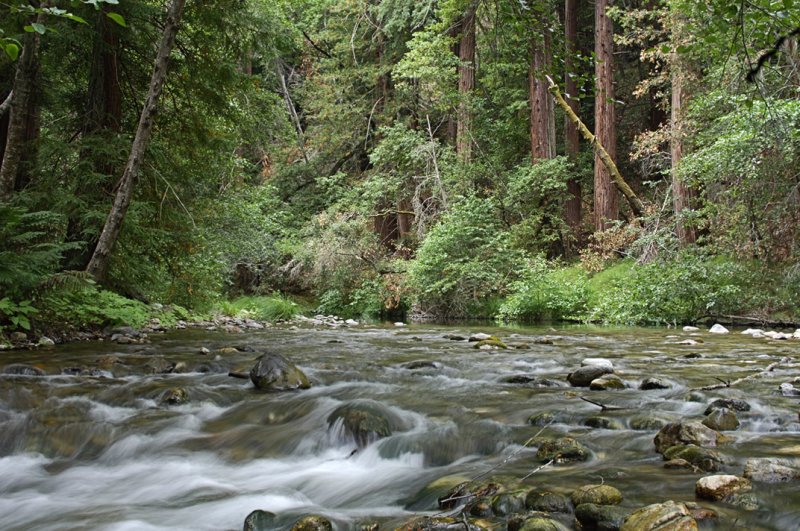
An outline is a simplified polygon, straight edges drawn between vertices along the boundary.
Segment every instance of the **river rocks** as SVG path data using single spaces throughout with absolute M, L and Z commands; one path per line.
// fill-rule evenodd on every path
M 714 501 L 721 501 L 734 493 L 746 492 L 752 489 L 751 482 L 747 479 L 732 475 L 718 474 L 720 475 L 705 476 L 697 481 L 695 487 L 695 493 L 698 498 Z
M 526 506 L 526 493 L 523 491 L 516 491 L 497 494 L 491 498 L 491 508 L 494 514 L 498 516 L 506 516 L 523 511 Z
M 607 531 L 614 530 L 618 530 L 621 526 L 629 512 L 628 510 L 612 505 L 598 505 L 591 503 L 584 503 L 575 507 L 575 518 L 580 524 L 580 529 L 584 531 L 595 530 Z
M 740 424 L 736 415 L 732 410 L 725 408 L 712 410 L 702 422 L 706 426 L 717 431 L 732 431 L 738 429 Z
M 685 326 L 682 328 L 684 332 L 698 332 L 700 329 L 698 327 L 692 326 Z
M 496 336 L 484 333 L 476 333 L 469 336 L 468 341 L 471 342 L 476 342 L 488 340 L 494 340 L 499 341 L 500 339 Z
M 549 491 L 541 491 L 533 489 L 527 494 L 525 500 L 525 506 L 530 510 L 551 513 L 571 513 L 572 511 L 569 500 L 565 495 Z
M 536 515 L 534 516 L 530 516 L 523 520 L 520 526 L 516 528 L 519 531 L 569 531 L 569 528 L 562 523 L 545 515 Z M 511 525 L 509 524 L 509 529 L 511 529 Z
M 723 326 L 719 324 L 714 324 L 709 330 L 710 333 L 717 334 L 728 334 L 729 330 Z
M 508 349 L 509 347 L 502 341 L 496 338 L 489 338 L 491 339 L 486 339 L 475 342 L 473 348 L 484 350 L 489 350 Z
M 330 521 L 325 517 L 317 515 L 311 515 L 303 517 L 292 526 L 291 531 L 332 531 L 333 527 Z
M 167 374 L 175 372 L 176 363 L 166 360 L 162 356 L 150 358 L 145 365 L 146 371 L 151 374 Z
M 688 445 L 678 445 L 668 448 L 663 454 L 664 459 L 669 461 L 665 464 L 665 468 L 692 468 L 707 472 L 715 472 L 719 470 L 722 463 L 722 460 L 718 453 L 710 449 L 690 444 Z
M 663 379 L 654 377 L 648 377 L 642 381 L 639 387 L 640 390 L 657 390 L 670 389 L 671 385 Z
M 638 509 L 626 517 L 619 531 L 694 531 L 698 530 L 697 523 L 684 503 L 677 503 L 671 500 L 666 502 L 654 504 Z
M 352 402 L 339 407 L 330 414 L 327 420 L 328 426 L 334 429 L 339 425 L 346 436 L 352 439 L 358 447 L 362 448 L 375 441 L 388 436 L 392 434 L 393 430 L 400 427 L 400 420 L 379 402 L 365 401 Z
M 243 531 L 269 531 L 275 528 L 275 521 L 276 515 L 270 512 L 261 510 L 253 510 L 246 518 L 244 522 Z
M 710 414 L 713 410 L 725 408 L 741 412 L 745 412 L 750 411 L 751 407 L 749 403 L 745 402 L 744 400 L 728 398 L 714 400 L 704 411 L 704 415 Z
M 31 365 L 23 364 L 11 364 L 6 366 L 2 369 L 3 374 L 11 375 L 24 376 L 45 376 L 45 371 L 37 367 Z
M 38 348 L 39 347 L 50 347 L 55 345 L 55 341 L 52 339 L 46 336 L 41 336 L 43 337 L 40 337 L 37 343 Z
M 796 480 L 800 480 L 800 470 L 786 465 L 785 463 L 778 459 L 770 458 L 751 458 L 747 460 L 744 469 L 744 477 L 753 481 L 765 483 L 782 483 Z
M 621 503 L 623 499 L 621 492 L 617 489 L 609 485 L 601 484 L 595 484 L 593 485 L 585 485 L 575 490 L 571 495 L 571 500 L 574 506 L 583 504 L 608 505 L 617 505 Z
M 584 366 L 567 375 L 568 382 L 574 387 L 589 387 L 592 381 L 602 376 L 613 372 L 613 368 L 605 366 Z
M 492 481 L 484 482 L 465 481 L 452 488 L 444 495 L 438 498 L 437 502 L 440 509 L 449 510 L 467 504 L 476 499 L 494 496 L 504 490 L 503 486 Z
M 187 390 L 181 387 L 174 388 L 168 389 L 160 396 L 159 403 L 166 405 L 178 405 L 183 404 L 189 401 L 189 396 Z
M 568 419 L 567 415 L 560 412 L 555 413 L 547 412 L 542 412 L 530 416 L 527 423 L 536 426 L 546 426 L 553 423 L 557 423 L 566 422 Z
M 631 429 L 639 431 L 645 431 L 658 430 L 665 426 L 668 422 L 666 420 L 656 417 L 644 414 L 636 415 L 630 418 L 629 425 Z
M 800 388 L 795 387 L 792 383 L 783 383 L 779 385 L 779 390 L 782 396 L 790 397 L 795 396 L 800 396 Z
M 611 419 L 606 417 L 598 416 L 588 417 L 584 422 L 584 425 L 590 427 L 599 429 L 618 430 L 623 430 L 624 428 L 621 422 L 615 419 Z
M 663 427 L 654 438 L 654 442 L 657 452 L 662 454 L 670 447 L 682 444 L 693 444 L 703 447 L 715 447 L 723 441 L 724 437 L 718 432 L 696 421 L 683 421 L 670 423 Z
M 468 339 L 467 337 L 455 334 L 446 334 L 442 336 L 445 340 L 446 339 L 453 341 L 465 341 Z
M 265 353 L 259 358 L 249 374 L 251 380 L 257 389 L 268 391 L 283 391 L 299 389 L 308 389 L 310 385 L 308 378 L 303 372 L 281 355 L 272 353 Z
M 442 368 L 442 364 L 440 362 L 425 360 L 418 360 L 409 362 L 402 365 L 402 368 L 410 370 L 429 369 L 435 369 L 437 370 Z
M 400 524 L 394 531 L 480 531 L 480 527 L 468 522 L 466 526 L 461 519 L 457 519 L 450 517 L 430 517 L 425 516 L 421 517 L 414 517 Z
M 556 463 L 578 462 L 588 460 L 592 453 L 583 445 L 571 437 L 562 437 L 557 439 L 544 441 L 539 447 L 536 454 L 536 459 L 542 462 L 548 462 L 552 460 Z
M 543 388 L 548 387 L 561 387 L 566 385 L 565 383 L 555 380 L 528 375 L 512 375 L 514 376 L 505 377 L 500 380 L 503 383 L 522 385 L 525 385 L 531 387 Z
M 625 383 L 617 376 L 613 374 L 607 374 L 591 381 L 589 385 L 590 390 L 616 390 L 625 389 L 626 387 Z

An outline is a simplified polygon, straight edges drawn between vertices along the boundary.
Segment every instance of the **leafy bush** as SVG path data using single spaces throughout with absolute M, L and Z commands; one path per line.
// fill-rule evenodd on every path
M 525 257 L 523 252 L 512 248 L 508 233 L 503 229 L 492 201 L 474 197 L 463 200 L 452 208 L 431 231 L 419 250 L 415 261 L 411 263 L 408 273 L 408 285 L 422 311 L 441 317 L 461 317 L 469 314 L 469 308 L 488 298 L 503 294 L 506 287 L 517 275 L 517 269 Z
M 511 284 L 512 293 L 499 308 L 498 317 L 505 320 L 528 321 L 579 319 L 584 315 L 588 298 L 587 279 L 586 273 L 578 268 L 567 268 L 555 269 L 542 258 L 530 261 L 520 279 Z
M 140 327 L 145 325 L 153 315 L 153 310 L 145 303 L 127 298 L 112 292 L 91 287 L 86 287 L 81 289 L 51 291 L 39 299 L 37 303 L 40 307 L 41 311 L 39 320 L 48 327 L 57 326 L 65 328 L 88 329 L 110 326 L 124 326 Z
M 675 260 L 631 267 L 626 275 L 615 275 L 608 281 L 599 284 L 601 289 L 589 298 L 597 304 L 590 310 L 589 319 L 602 322 L 632 325 L 637 324 L 674 324 L 694 322 L 704 317 L 737 312 L 742 308 L 743 292 L 749 284 L 749 274 L 744 266 L 725 259 L 712 259 L 692 254 L 682 254 Z
M 280 294 L 276 294 L 271 296 L 246 296 L 238 298 L 234 301 L 223 303 L 221 309 L 224 314 L 234 317 L 246 317 L 264 321 L 290 320 L 302 312 L 302 308 L 299 304 Z
M 21 328 L 29 331 L 31 327 L 30 317 L 35 314 L 39 311 L 31 305 L 31 301 L 22 301 L 17 303 L 6 297 L 0 300 L 0 333 L 7 329 L 12 331 Z

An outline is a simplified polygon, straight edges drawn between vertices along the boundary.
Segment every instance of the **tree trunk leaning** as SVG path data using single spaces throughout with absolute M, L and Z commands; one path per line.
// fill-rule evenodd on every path
M 119 184 L 112 208 L 108 216 L 96 247 L 86 270 L 100 283 L 105 279 L 111 254 L 120 232 L 124 218 L 131 201 L 135 181 L 139 173 L 152 133 L 153 122 L 158 102 L 166 77 L 169 56 L 174 45 L 179 23 L 185 0 L 173 0 L 169 8 L 151 79 L 150 86 L 140 118 L 135 136 L 124 172 Z
M 611 176 L 613 182 L 616 187 L 625 197 L 636 217 L 642 217 L 644 214 L 644 205 L 627 183 L 622 176 L 612 158 L 596 136 L 592 134 L 563 98 L 557 86 L 549 76 L 548 81 L 550 85 L 550 91 L 556 101 L 579 131 L 584 138 L 593 146 L 596 155 L 601 161 Z

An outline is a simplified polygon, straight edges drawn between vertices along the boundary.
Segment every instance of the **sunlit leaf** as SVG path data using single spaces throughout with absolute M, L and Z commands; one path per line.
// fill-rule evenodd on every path
M 125 20 L 123 16 L 117 13 L 113 12 L 110 12 L 106 14 L 112 20 L 119 25 L 123 27 L 127 27 Z

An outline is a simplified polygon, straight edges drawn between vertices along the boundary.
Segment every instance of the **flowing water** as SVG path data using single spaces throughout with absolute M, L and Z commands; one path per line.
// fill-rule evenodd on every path
M 521 478 L 538 467 L 535 445 L 522 446 L 542 429 L 526 422 L 531 415 L 548 411 L 557 417 L 540 436 L 571 435 L 593 450 L 593 458 L 585 463 L 547 466 L 523 481 L 525 485 L 567 493 L 584 484 L 606 482 L 622 490 L 627 509 L 667 500 L 694 501 L 694 483 L 702 475 L 686 470 L 666 470 L 652 443 L 656 430 L 630 430 L 630 418 L 647 415 L 667 420 L 701 416 L 708 403 L 719 397 L 743 398 L 751 404 L 732 443 L 722 448 L 724 472 L 740 475 L 747 457 L 778 457 L 800 462 L 798 399 L 780 396 L 777 386 L 800 375 L 800 340 L 776 341 L 733 334 L 721 336 L 700 332 L 703 343 L 692 346 L 676 344 L 691 334 L 661 329 L 543 328 L 494 328 L 483 325 L 453 327 L 417 325 L 401 328 L 375 326 L 340 329 L 270 329 L 242 334 L 186 330 L 153 337 L 151 344 L 78 343 L 29 352 L 0 353 L 0 366 L 22 362 L 45 369 L 47 377 L 0 375 L 0 529 L 239 530 L 247 514 L 258 508 L 278 514 L 275 529 L 287 529 L 303 514 L 324 514 L 340 529 L 356 529 L 361 522 L 378 521 L 386 529 L 412 515 L 436 512 L 435 497 L 417 495 L 432 480 L 454 474 L 470 477 L 485 473 Z M 753 485 L 761 508 L 752 512 L 724 504 L 702 502 L 721 514 L 713 528 L 797 530 L 800 523 L 800 480 L 792 483 Z M 369 400 L 391 411 L 399 426 L 393 434 L 354 453 L 355 443 L 327 418 L 341 404 Z M 314 385 L 309 390 L 276 394 L 256 391 L 249 381 L 228 377 L 228 369 L 247 371 L 263 349 L 281 353 L 305 371 Z M 508 376 L 527 375 L 561 381 L 586 357 L 610 358 L 629 389 L 608 391 L 502 383 Z M 482 352 L 466 341 L 446 340 L 445 334 L 467 335 L 479 331 L 497 334 L 511 344 L 527 343 L 529 348 Z M 787 355 L 796 359 L 766 375 L 726 389 L 692 394 L 692 389 L 754 373 Z M 625 430 L 591 429 L 582 424 L 601 410 L 580 398 L 627 408 L 602 414 L 620 420 Z M 671 390 L 638 391 L 639 382 L 650 375 L 671 382 Z M 183 387 L 189 396 L 185 404 L 165 405 L 160 399 L 166 390 Z M 414 360 L 435 361 L 442 365 L 411 370 L 401 365 Z M 165 362 L 178 364 L 179 374 L 154 374 Z

